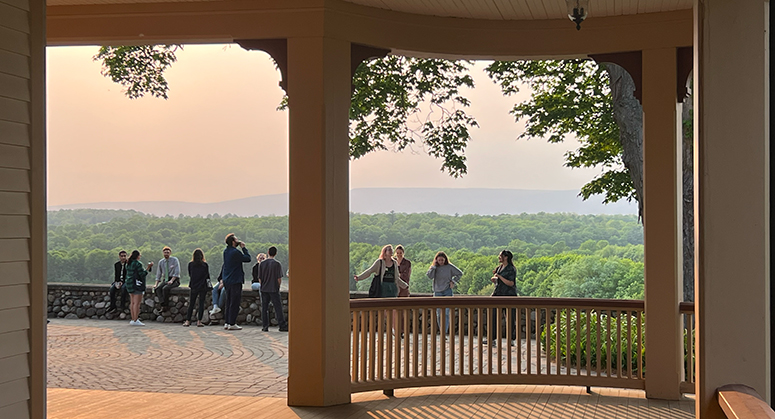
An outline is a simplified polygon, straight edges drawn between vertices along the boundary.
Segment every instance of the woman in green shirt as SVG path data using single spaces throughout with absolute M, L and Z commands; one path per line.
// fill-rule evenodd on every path
M 146 289 L 146 275 L 152 270 L 153 262 L 148 263 L 147 269 L 144 269 L 139 260 L 141 256 L 139 250 L 134 250 L 129 258 L 127 265 L 127 279 L 126 284 L 127 290 L 130 295 L 130 314 L 132 319 L 129 325 L 136 326 L 145 326 L 139 319 L 140 305 Z

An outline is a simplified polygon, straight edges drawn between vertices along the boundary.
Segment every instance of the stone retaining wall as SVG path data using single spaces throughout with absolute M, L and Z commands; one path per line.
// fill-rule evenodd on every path
M 94 284 L 76 284 L 48 283 L 48 317 L 74 319 L 86 318 L 108 320 L 129 320 L 128 300 L 126 310 L 110 313 L 106 313 L 110 303 L 109 293 L 110 285 Z M 162 312 L 159 308 L 159 302 L 152 292 L 152 287 L 148 287 L 144 296 L 140 316 L 141 320 L 154 320 L 160 322 L 173 322 L 180 323 L 184 321 L 187 310 L 190 290 L 186 287 L 179 287 L 172 290 L 170 296 L 170 307 Z M 262 325 L 260 299 L 258 293 L 249 289 L 243 290 L 241 307 L 237 318 L 238 324 L 251 324 Z M 208 312 L 212 308 L 211 293 L 207 292 L 206 307 L 203 317 L 204 324 L 223 324 L 223 312 L 210 316 Z M 288 296 L 286 291 L 281 291 L 281 298 L 286 319 L 288 315 Z M 270 307 L 270 322 L 273 327 L 277 325 L 274 316 L 274 309 Z M 121 305 L 120 295 L 117 295 L 117 305 Z M 192 316 L 195 320 L 196 314 L 196 307 Z

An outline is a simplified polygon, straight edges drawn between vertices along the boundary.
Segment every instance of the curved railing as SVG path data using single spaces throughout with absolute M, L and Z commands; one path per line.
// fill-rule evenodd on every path
M 441 385 L 512 384 L 544 384 L 612 387 L 644 389 L 644 357 L 643 334 L 645 323 L 644 301 L 552 298 L 456 296 L 443 298 L 425 297 L 351 300 L 352 339 L 351 366 L 352 392 Z M 445 329 L 446 309 L 449 309 L 449 330 Z M 490 333 L 496 339 L 487 341 L 490 325 L 494 326 Z

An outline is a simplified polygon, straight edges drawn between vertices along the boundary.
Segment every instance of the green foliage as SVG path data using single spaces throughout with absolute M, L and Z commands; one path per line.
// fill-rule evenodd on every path
M 454 292 L 459 294 L 490 295 L 494 289 L 490 279 L 497 262 L 497 254 L 505 248 L 514 252 L 519 295 L 544 297 L 561 296 L 600 298 L 641 298 L 643 290 L 643 262 L 642 229 L 634 216 L 584 216 L 569 214 L 532 214 L 489 216 L 466 215 L 457 217 L 435 214 L 391 214 L 370 215 L 350 214 L 349 285 L 351 290 L 367 291 L 370 281 L 354 282 L 351 275 L 361 273 L 373 263 L 385 243 L 403 244 L 412 266 L 410 289 L 416 293 L 432 293 L 432 284 L 425 274 L 436 252 L 443 249 L 464 274 Z M 185 266 L 195 248 L 202 248 L 211 267 L 211 274 L 216 277 L 222 263 L 223 239 L 227 233 L 234 232 L 246 242 L 253 256 L 274 244 L 279 250 L 278 260 L 286 267 L 288 259 L 288 217 L 241 217 L 213 215 L 206 217 L 154 217 L 131 211 L 89 210 L 64 210 L 49 213 L 48 249 L 49 282 L 88 282 L 107 283 L 112 281 L 112 266 L 119 250 L 140 250 L 146 262 L 160 259 L 162 247 L 168 245 Z
M 140 45 L 138 46 L 106 46 L 100 47 L 98 54 L 94 57 L 94 61 L 102 61 L 102 75 L 121 85 L 125 88 L 125 94 L 131 99 L 139 98 L 148 93 L 155 97 L 167 99 L 169 87 L 163 73 L 169 67 L 176 61 L 175 51 L 183 46 L 175 45 Z
M 614 372 L 619 364 L 623 371 L 627 371 L 629 366 L 635 375 L 638 370 L 638 355 L 642 360 L 642 364 L 645 370 L 645 342 L 643 342 L 639 355 L 637 343 L 637 316 L 630 314 L 610 316 L 596 311 L 582 311 L 579 316 L 580 322 L 578 322 L 580 347 L 576 347 L 577 331 L 577 310 L 559 310 L 559 345 L 557 345 L 557 322 L 555 316 L 548 328 L 549 334 L 549 348 L 546 347 L 547 327 L 544 326 L 541 335 L 541 343 L 544 350 L 548 352 L 551 359 L 555 360 L 559 349 L 560 361 L 563 366 L 568 358 L 571 366 L 579 368 L 587 368 L 607 370 L 609 363 Z M 621 338 L 617 345 L 617 332 L 621 320 Z M 641 315 L 641 330 L 645 330 L 645 315 Z M 587 344 L 590 348 L 589 355 L 590 360 L 587 366 Z M 566 345 L 568 336 L 570 340 L 570 346 Z M 589 315 L 589 330 L 587 326 L 587 319 Z M 631 333 L 627 332 L 627 327 L 631 327 Z M 570 320 L 570 329 L 566 326 Z M 631 335 L 631 341 L 627 340 Z M 608 324 L 610 319 L 610 329 Z
M 622 149 L 619 137 L 619 129 L 614 119 L 612 98 L 610 93 L 608 73 L 591 60 L 550 60 L 546 61 L 532 61 L 494 62 L 484 70 L 501 88 L 505 95 L 516 94 L 524 83 L 532 90 L 530 100 L 515 105 L 511 111 L 517 121 L 524 120 L 526 124 L 525 131 L 518 138 L 544 138 L 553 143 L 563 142 L 569 135 L 575 136 L 582 145 L 576 150 L 567 152 L 565 165 L 572 168 L 587 167 L 603 167 L 603 173 L 582 187 L 580 195 L 585 199 L 596 194 L 603 194 L 605 204 L 623 199 L 635 199 L 635 191 L 628 172 L 621 159 Z

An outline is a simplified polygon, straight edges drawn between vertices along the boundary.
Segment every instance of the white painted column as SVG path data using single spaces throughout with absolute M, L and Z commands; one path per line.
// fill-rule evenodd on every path
M 697 415 L 703 418 L 725 418 L 717 403 L 715 392 L 721 385 L 739 383 L 753 387 L 768 401 L 770 393 L 770 271 L 769 134 L 768 36 L 769 2 L 762 0 L 695 0 L 695 73 L 694 77 L 696 257 L 697 379 Z
M 290 318 L 288 404 L 294 406 L 328 406 L 350 402 L 349 362 L 350 358 L 349 282 L 349 110 L 351 93 L 350 42 L 320 37 L 308 38 L 292 38 L 288 40 L 288 57 L 290 214 L 289 219 L 289 259 L 293 278 L 289 284 L 289 314 Z
M 681 178 L 682 156 L 676 96 L 676 52 L 675 47 L 642 51 L 642 80 L 644 123 L 644 228 L 646 339 L 646 395 L 650 398 L 673 400 L 679 399 L 683 360 L 681 316 L 678 307 L 682 294 L 682 199 Z

